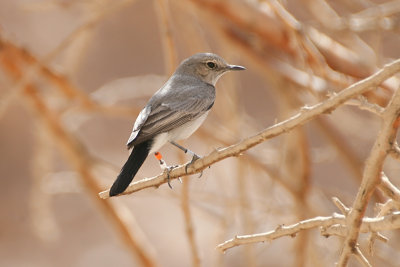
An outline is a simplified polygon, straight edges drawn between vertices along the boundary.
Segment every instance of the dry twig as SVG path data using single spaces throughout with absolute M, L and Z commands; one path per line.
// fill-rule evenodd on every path
M 295 237 L 300 231 L 316 228 L 321 228 L 321 234 L 327 237 L 331 235 L 346 236 L 346 216 L 335 213 L 331 216 L 326 217 L 320 216 L 305 220 L 299 222 L 288 226 L 280 225 L 274 230 L 265 233 L 237 236 L 218 245 L 217 248 L 224 252 L 228 249 L 241 245 L 263 242 L 269 242 L 275 239 L 285 236 Z M 363 218 L 360 230 L 363 233 L 367 233 L 373 231 L 375 232 L 387 230 L 396 229 L 400 227 L 400 212 L 395 212 L 384 217 L 374 218 Z M 328 232 L 327 229 L 336 229 Z
M 367 205 L 372 194 L 375 189 L 379 184 L 381 180 L 381 173 L 384 161 L 392 147 L 396 136 L 399 123 L 400 101 L 400 90 L 397 90 L 382 115 L 383 124 L 380 132 L 373 146 L 369 157 L 366 161 L 364 170 L 363 179 L 357 195 L 351 210 L 348 216 L 348 223 L 349 229 L 339 261 L 338 266 L 346 266 L 350 255 L 354 253 L 354 249 L 356 245 L 361 224 Z

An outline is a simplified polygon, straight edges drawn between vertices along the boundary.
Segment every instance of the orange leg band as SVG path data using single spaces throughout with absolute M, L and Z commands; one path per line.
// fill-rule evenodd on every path
M 158 161 L 159 159 L 159 161 L 162 160 L 162 156 L 161 153 L 157 152 L 154 153 L 156 154 L 154 154 Z

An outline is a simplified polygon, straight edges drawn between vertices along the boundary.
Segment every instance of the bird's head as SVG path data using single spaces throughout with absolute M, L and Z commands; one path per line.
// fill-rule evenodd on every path
M 245 68 L 241 66 L 228 64 L 224 59 L 217 55 L 212 53 L 198 53 L 184 60 L 178 67 L 176 71 L 177 74 L 190 75 L 200 79 L 209 84 L 215 85 L 217 81 L 221 75 L 228 71 L 241 70 L 245 70 Z

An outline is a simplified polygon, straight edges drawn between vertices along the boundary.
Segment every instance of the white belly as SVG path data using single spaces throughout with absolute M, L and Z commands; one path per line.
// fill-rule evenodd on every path
M 179 140 L 186 139 L 194 133 L 200 126 L 204 121 L 208 114 L 208 112 L 206 112 L 200 117 L 181 126 L 180 127 L 170 131 L 169 134 L 170 140 L 168 141 L 175 141 Z
M 157 152 L 163 145 L 171 141 L 175 141 L 179 140 L 186 139 L 194 133 L 200 126 L 204 121 L 208 114 L 208 112 L 206 112 L 206 113 L 197 119 L 187 123 L 179 127 L 168 132 L 157 135 L 157 136 L 154 141 L 152 148 L 149 153 L 152 153 Z

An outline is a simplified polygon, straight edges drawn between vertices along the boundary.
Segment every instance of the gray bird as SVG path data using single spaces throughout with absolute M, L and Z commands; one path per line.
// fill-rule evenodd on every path
M 220 56 L 210 53 L 198 53 L 184 60 L 178 67 L 175 72 L 169 79 L 151 98 L 147 104 L 138 116 L 134 124 L 132 132 L 127 143 L 128 150 L 133 148 L 131 153 L 110 190 L 110 196 L 114 196 L 123 192 L 128 186 L 149 154 L 156 152 L 164 145 L 168 142 L 178 147 L 186 152 L 190 151 L 193 155 L 192 162 L 199 157 L 192 152 L 175 143 L 175 141 L 185 139 L 195 132 L 205 119 L 215 100 L 215 85 L 220 76 L 228 71 L 235 70 L 244 70 L 245 68 L 241 66 L 227 64 Z

